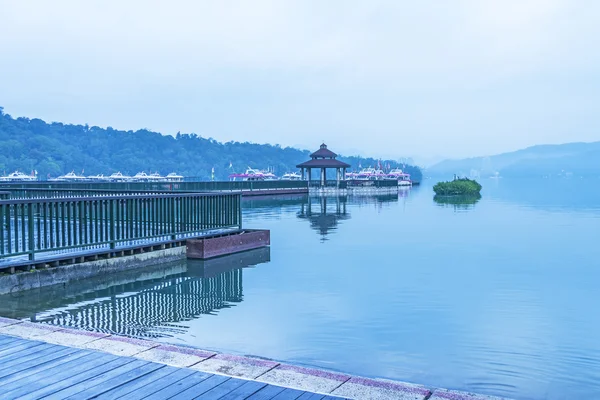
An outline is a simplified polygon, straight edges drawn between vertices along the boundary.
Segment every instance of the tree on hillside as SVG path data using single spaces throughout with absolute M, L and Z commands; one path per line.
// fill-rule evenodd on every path
M 216 179 L 225 180 L 231 172 L 243 172 L 248 167 L 264 169 L 271 168 L 279 175 L 296 170 L 295 166 L 309 158 L 309 151 L 276 145 L 233 142 L 221 143 L 211 138 L 205 138 L 194 133 L 184 134 L 179 132 L 174 136 L 165 135 L 145 129 L 134 131 L 123 131 L 108 127 L 104 129 L 96 126 L 63 124 L 57 122 L 47 123 L 41 119 L 13 118 L 0 108 L 0 172 L 18 170 L 28 173 L 36 169 L 40 178 L 53 177 L 73 171 L 89 175 L 102 174 L 106 175 L 115 172 L 132 175 L 142 171 L 165 174 L 176 172 L 185 176 L 208 180 L 214 167 Z M 348 162 L 356 170 L 360 161 L 364 166 L 377 164 L 377 160 L 370 158 L 341 157 L 341 161 Z M 417 180 L 422 179 L 418 167 L 406 166 L 406 170 Z M 394 161 L 384 160 L 385 164 L 397 165 Z

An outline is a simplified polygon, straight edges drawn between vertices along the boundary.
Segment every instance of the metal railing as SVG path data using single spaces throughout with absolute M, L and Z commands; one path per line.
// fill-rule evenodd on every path
M 85 197 L 105 197 L 126 195 L 131 196 L 138 195 L 142 196 L 181 193 L 195 193 L 197 192 L 158 190 L 122 190 L 112 189 L 102 190 L 96 189 L 46 188 L 7 188 L 0 192 L 0 199 L 37 199 L 60 198 Z
M 115 196 L 4 200 L 0 201 L 0 268 L 11 259 L 27 256 L 28 260 L 36 260 L 39 254 L 50 255 L 58 252 L 71 251 L 75 252 L 101 248 L 113 249 L 139 243 L 158 244 L 216 231 L 242 228 L 241 193 L 187 193 L 183 194 L 132 195 Z
M 247 191 L 285 189 L 307 189 L 307 181 L 276 180 L 270 181 L 218 181 L 196 182 L 82 182 L 52 182 L 48 181 L 28 182 L 4 182 L 0 183 L 0 190 L 23 189 L 75 189 L 98 190 L 137 191 L 173 191 L 196 192 L 219 191 Z

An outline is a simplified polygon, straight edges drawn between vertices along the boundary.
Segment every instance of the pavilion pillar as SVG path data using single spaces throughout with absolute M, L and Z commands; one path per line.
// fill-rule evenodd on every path
M 339 188 L 340 186 L 340 168 L 336 168 L 336 187 Z
M 301 180 L 304 181 L 305 179 L 305 169 L 303 168 L 301 168 Z
M 308 179 L 309 185 L 310 187 L 311 179 L 312 179 L 311 168 L 307 168 L 308 174 Z
M 326 170 L 325 168 L 321 168 L 321 186 L 324 187 L 326 186 Z

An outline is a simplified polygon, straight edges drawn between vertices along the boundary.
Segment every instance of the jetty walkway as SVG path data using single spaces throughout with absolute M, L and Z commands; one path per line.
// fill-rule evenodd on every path
M 431 389 L 423 386 L 385 380 L 362 378 L 334 372 L 285 364 L 265 359 L 221 354 L 210 351 L 73 329 L 50 325 L 26 322 L 0 317 L 0 399 L 68 399 L 231 399 L 324 400 L 343 399 L 450 400 L 502 400 L 498 398 L 442 389 Z

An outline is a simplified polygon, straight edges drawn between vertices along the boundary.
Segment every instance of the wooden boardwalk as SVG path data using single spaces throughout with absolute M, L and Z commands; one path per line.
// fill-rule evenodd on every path
M 178 368 L 130 357 L 119 356 L 97 351 L 51 344 L 40 341 L 23 339 L 11 336 L 0 335 L 0 399 L 120 399 L 240 399 L 265 400 L 269 399 L 286 400 L 322 400 L 343 399 L 335 397 L 220 375 L 201 372 L 186 368 Z

